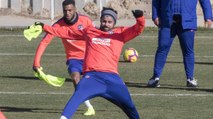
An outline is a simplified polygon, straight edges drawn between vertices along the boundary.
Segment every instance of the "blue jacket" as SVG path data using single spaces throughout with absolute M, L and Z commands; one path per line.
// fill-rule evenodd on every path
M 158 17 L 160 21 L 160 27 L 170 27 L 172 23 L 172 18 L 173 16 L 172 11 L 172 7 L 174 7 L 172 3 L 172 0 L 152 0 L 152 18 L 153 20 L 157 18 Z M 197 27 L 197 17 L 196 8 L 198 0 L 181 0 L 181 9 L 182 23 L 183 29 L 196 29 Z M 209 19 L 212 20 L 212 9 L 211 5 L 210 0 L 199 0 L 201 6 L 203 11 L 204 17 L 205 20 Z

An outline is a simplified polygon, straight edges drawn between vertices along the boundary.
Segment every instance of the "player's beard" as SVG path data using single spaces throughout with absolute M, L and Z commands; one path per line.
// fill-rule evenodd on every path
M 100 26 L 100 28 L 101 30 L 106 32 L 111 30 L 113 29 L 106 26 Z
M 114 27 L 111 28 L 107 26 L 103 25 L 101 27 L 100 25 L 100 30 L 103 31 L 107 32 L 112 30 Z

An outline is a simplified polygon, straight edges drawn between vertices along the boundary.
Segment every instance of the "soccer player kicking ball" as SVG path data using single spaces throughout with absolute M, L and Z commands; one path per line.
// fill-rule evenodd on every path
M 73 82 L 74 86 L 76 86 L 80 80 L 80 77 L 82 73 L 82 66 L 84 57 L 85 49 L 85 44 L 86 42 L 82 40 L 75 40 L 63 38 L 61 39 L 65 49 L 66 57 L 67 61 L 66 63 L 68 68 L 67 68 Z M 86 16 L 80 14 L 76 12 L 75 1 L 73 0 L 64 0 L 62 4 L 64 16 L 53 25 L 53 28 L 64 27 L 68 27 L 66 28 L 77 30 L 81 30 L 89 26 L 93 25 L 91 19 Z M 43 54 L 46 48 L 52 40 L 54 36 L 55 35 L 49 34 L 47 33 L 42 40 L 39 45 L 36 52 L 36 55 L 35 55 L 33 67 L 35 71 L 38 71 L 38 68 L 41 67 L 40 63 L 41 57 Z M 90 100 L 88 100 L 84 102 L 88 108 L 87 112 L 86 112 L 83 114 L 87 116 L 91 115 L 95 115 L 95 111 L 89 101 Z
M 61 119 L 70 119 L 73 115 L 81 103 L 89 99 L 96 97 L 102 97 L 109 101 L 113 103 L 122 109 L 130 119 L 138 119 L 140 118 L 126 85 L 124 83 L 118 73 L 118 63 L 122 48 L 125 43 L 131 40 L 137 36 L 141 34 L 144 29 L 145 25 L 145 19 L 141 10 L 136 10 L 132 11 L 134 16 L 136 19 L 136 24 L 130 27 L 119 27 L 115 28 L 117 17 L 117 13 L 114 9 L 108 8 L 103 8 L 101 13 L 100 24 L 100 29 L 92 27 L 88 27 L 80 31 L 78 30 L 72 30 L 64 27 L 56 28 L 40 23 L 35 23 L 35 25 L 41 25 L 44 31 L 59 37 L 73 39 L 82 39 L 86 41 L 86 50 L 84 62 L 83 67 L 84 76 L 77 85 L 74 93 L 66 105 L 61 115 Z

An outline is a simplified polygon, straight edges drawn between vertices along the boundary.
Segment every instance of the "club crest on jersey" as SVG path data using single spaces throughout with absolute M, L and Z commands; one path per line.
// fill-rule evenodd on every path
M 78 30 L 83 30 L 83 25 L 78 25 Z
M 86 75 L 85 78 L 90 78 L 90 76 L 88 75 Z
M 111 31 L 108 31 L 108 34 L 113 34 L 115 32 Z
M 110 46 L 111 39 L 107 38 L 92 38 L 92 43 L 102 45 Z

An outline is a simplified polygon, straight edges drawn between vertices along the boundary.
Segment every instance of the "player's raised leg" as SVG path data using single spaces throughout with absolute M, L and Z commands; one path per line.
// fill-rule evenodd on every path
M 81 103 L 92 98 L 100 95 L 101 94 L 105 93 L 106 89 L 106 85 L 105 87 L 104 82 L 97 81 L 96 78 L 97 80 L 96 76 L 93 75 L 93 72 L 89 72 L 91 73 L 86 73 L 82 79 L 81 79 L 76 87 L 76 89 L 74 93 L 70 99 L 69 100 L 64 109 L 62 113 L 61 119 L 70 119 L 73 115 Z

